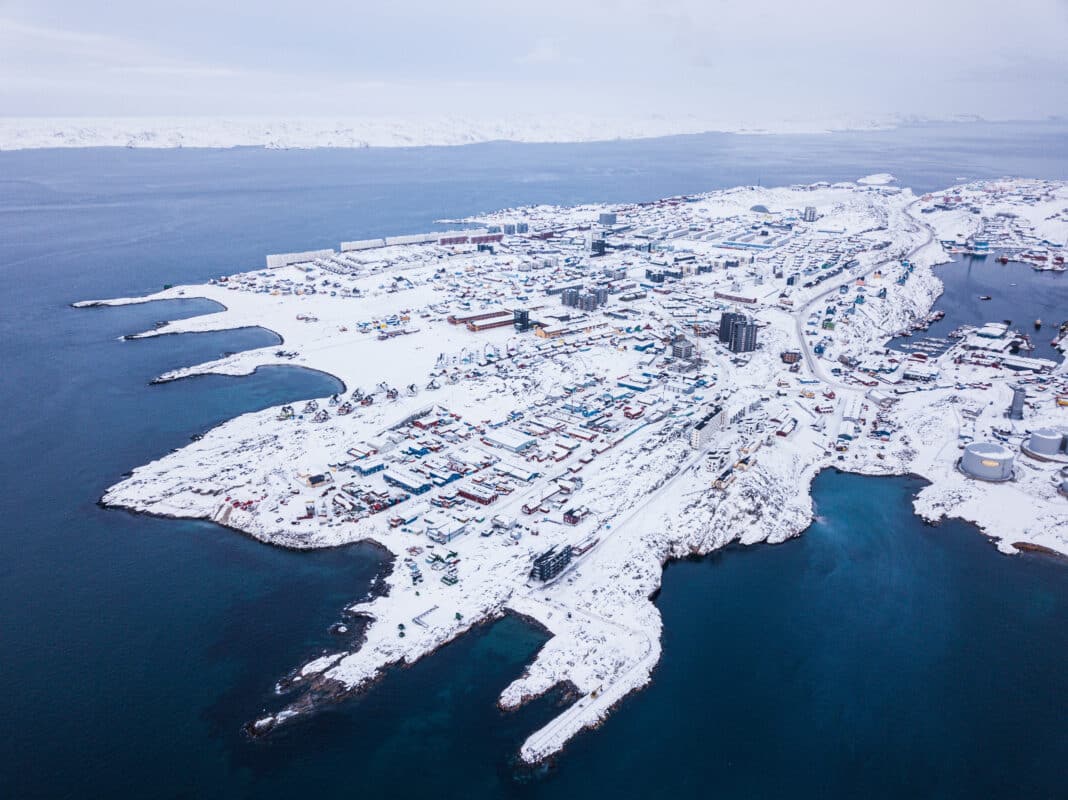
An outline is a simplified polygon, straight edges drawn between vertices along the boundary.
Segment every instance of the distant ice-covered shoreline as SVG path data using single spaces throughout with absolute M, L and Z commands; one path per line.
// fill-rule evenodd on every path
M 653 115 L 623 118 L 599 118 L 580 116 L 531 116 L 494 119 L 474 119 L 466 117 L 363 117 L 294 119 L 238 117 L 233 118 L 175 117 L 86 118 L 0 117 L 0 150 L 105 147 L 148 148 L 225 148 L 246 146 L 284 149 L 450 146 L 496 141 L 528 143 L 570 143 L 651 138 L 706 133 L 765 134 L 801 134 L 890 129 L 904 125 L 932 122 L 975 122 L 976 118 L 939 120 L 893 115 L 876 118 L 865 117 L 767 122 L 708 118 L 691 115 Z

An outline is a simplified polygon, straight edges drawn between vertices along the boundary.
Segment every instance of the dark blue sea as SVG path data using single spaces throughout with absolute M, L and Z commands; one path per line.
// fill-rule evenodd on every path
M 969 525 L 924 526 L 910 510 L 921 481 L 823 473 L 813 486 L 818 519 L 803 536 L 780 546 L 732 547 L 707 559 L 670 564 L 657 603 L 664 616 L 664 655 L 650 687 L 626 700 L 599 732 L 583 734 L 548 767 L 529 772 L 514 762 L 521 741 L 553 715 L 561 698 L 550 696 L 512 715 L 498 711 L 494 700 L 543 644 L 543 634 L 510 617 L 477 631 L 408 669 L 394 671 L 371 692 L 254 743 L 240 728 L 263 709 L 278 707 L 271 688 L 284 672 L 333 643 L 328 629 L 346 603 L 365 594 L 381 566 L 378 552 L 359 546 L 309 554 L 277 550 L 206 523 L 155 519 L 100 509 L 95 502 L 123 473 L 239 413 L 335 391 L 332 377 L 280 366 L 242 378 L 211 376 L 149 386 L 164 371 L 277 341 L 262 329 L 120 341 L 159 320 L 204 313 L 213 305 L 197 300 L 110 309 L 71 310 L 74 300 L 141 293 L 262 265 L 264 253 L 334 246 L 341 240 L 428 230 L 436 219 L 531 203 L 641 200 L 742 184 L 835 181 L 888 170 L 921 192 L 969 178 L 1019 175 L 1068 179 L 1068 122 L 927 127 L 829 136 L 696 136 L 585 145 L 486 145 L 382 151 L 132 150 L 0 152 L 0 677 L 8 696 L 0 706 L 0 798 L 286 798 L 296 796 L 382 798 L 733 798 L 1068 797 L 1068 562 L 1039 554 L 1005 558 Z M 1034 317 L 1026 296 L 997 317 Z M 1006 279 L 992 271 L 990 294 Z
M 1060 362 L 1063 354 L 1051 344 L 1060 325 L 1068 320 L 1068 272 L 1036 271 L 1026 264 L 1017 262 L 999 264 L 994 257 L 953 256 L 951 261 L 934 268 L 945 289 L 933 308 L 946 312 L 944 318 L 934 323 L 926 330 L 918 332 L 912 337 L 898 337 L 892 341 L 895 348 L 905 347 L 922 339 L 933 338 L 951 342 L 947 335 L 960 326 L 1009 321 L 1013 328 L 1029 336 L 1034 349 L 1020 354 Z M 1036 321 L 1043 323 L 1039 328 L 1034 325 Z

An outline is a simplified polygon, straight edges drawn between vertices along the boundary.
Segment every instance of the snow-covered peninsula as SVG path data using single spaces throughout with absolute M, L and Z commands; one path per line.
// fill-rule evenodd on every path
M 945 340 L 922 339 L 942 287 L 931 268 L 958 252 L 1007 261 L 1006 268 L 1063 270 L 1068 224 L 1068 184 L 1026 180 L 976 182 L 918 198 L 884 174 L 853 183 L 731 190 L 631 205 L 515 208 L 468 219 L 433 233 L 343 243 L 335 249 L 268 256 L 265 267 L 143 297 L 77 303 L 85 307 L 197 296 L 217 300 L 226 310 L 170 323 L 130 338 L 263 325 L 284 342 L 161 375 L 162 382 L 210 372 L 241 375 L 267 364 L 296 365 L 336 375 L 346 390 L 335 397 L 243 415 L 130 474 L 107 491 L 104 504 L 150 514 L 209 519 L 278 546 L 316 549 L 370 539 L 390 552 L 394 564 L 374 597 L 349 608 L 365 622 L 360 641 L 314 658 L 280 680 L 278 707 L 248 725 L 259 736 L 328 700 L 367 688 L 393 665 L 412 663 L 482 622 L 513 612 L 542 625 L 552 636 L 525 671 L 501 691 L 499 705 L 508 710 L 561 685 L 573 690 L 576 700 L 523 744 L 520 757 L 534 763 L 555 754 L 576 734 L 603 721 L 624 697 L 648 683 L 661 653 L 661 619 L 653 600 L 666 561 L 738 543 L 781 542 L 802 532 L 813 518 L 808 486 L 818 471 L 831 467 L 873 475 L 917 474 L 930 481 L 914 505 L 928 521 L 956 516 L 973 522 L 1007 554 L 1026 546 L 1068 555 L 1068 372 L 1064 363 L 1031 357 L 1028 336 L 996 320 L 980 320 Z M 914 337 L 907 348 L 887 349 L 887 340 L 902 333 Z M 1063 320 L 1046 320 L 1042 335 L 1055 336 Z

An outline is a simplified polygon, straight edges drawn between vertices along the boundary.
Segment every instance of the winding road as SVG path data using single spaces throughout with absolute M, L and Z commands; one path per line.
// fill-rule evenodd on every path
M 840 287 L 861 276 L 866 277 L 879 268 L 899 258 L 895 256 L 877 262 L 861 273 L 852 274 L 845 280 L 834 284 L 812 298 L 803 306 L 794 312 L 795 329 L 808 370 L 814 377 L 831 386 L 838 389 L 857 391 L 857 385 L 848 384 L 838 380 L 824 370 L 820 359 L 814 354 L 808 341 L 804 334 L 803 327 L 812 307 L 821 302 L 830 295 L 838 291 Z M 915 229 L 926 229 L 926 239 L 906 253 L 904 258 L 911 259 L 918 252 L 932 243 L 935 235 L 933 228 L 911 213 L 911 209 L 922 200 L 916 199 L 905 207 L 905 214 L 916 223 Z

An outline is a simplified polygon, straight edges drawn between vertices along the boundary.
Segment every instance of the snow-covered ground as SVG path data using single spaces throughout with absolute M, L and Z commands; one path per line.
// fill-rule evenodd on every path
M 874 186 L 883 185 L 887 185 L 896 182 L 896 178 L 891 174 L 887 173 L 876 173 L 857 179 L 857 183 L 863 185 L 870 185 Z
M 498 118 L 456 117 L 411 117 L 267 118 L 250 117 L 222 118 L 175 117 L 171 118 L 77 118 L 0 117 L 0 150 L 67 147 L 126 147 L 149 148 L 261 146 L 271 148 L 336 148 L 446 146 L 503 140 L 519 142 L 580 142 L 643 138 L 710 132 L 747 133 L 818 133 L 835 131 L 884 129 L 921 121 L 913 117 L 854 118 L 775 120 L 724 118 L 687 114 L 598 117 L 561 114 L 544 114 Z
M 932 482 L 916 499 L 917 511 L 933 521 L 949 515 L 973 521 L 1007 553 L 1024 544 L 1068 555 L 1068 499 L 1058 493 L 1062 462 L 1031 459 L 1017 449 L 1035 427 L 1068 427 L 1068 377 L 1063 366 L 1009 354 L 1011 332 L 990 340 L 972 332 L 933 356 L 886 351 L 884 341 L 901 330 L 921 328 L 942 288 L 930 268 L 947 259 L 944 240 L 989 236 L 990 247 L 1044 244 L 1051 266 L 1064 239 L 1068 188 L 1058 183 L 1018 181 L 972 184 L 924 199 L 889 185 L 891 176 L 872 176 L 864 183 L 737 189 L 644 205 L 515 208 L 464 221 L 467 231 L 349 244 L 339 251 L 268 259 L 275 266 L 104 305 L 193 296 L 217 300 L 226 310 L 166 324 L 140 336 L 263 325 L 285 342 L 168 373 L 160 381 L 207 372 L 245 375 L 263 364 L 292 364 L 331 373 L 345 383 L 345 394 L 301 406 L 247 414 L 208 431 L 200 440 L 139 468 L 107 491 L 104 503 L 153 514 L 211 519 L 274 544 L 305 549 L 373 539 L 395 556 L 384 594 L 350 608 L 370 620 L 361 643 L 313 658 L 279 685 L 298 697 L 250 726 L 261 734 L 329 698 L 365 689 L 391 665 L 413 662 L 483 621 L 514 612 L 540 623 L 553 635 L 524 673 L 501 691 L 500 706 L 511 709 L 563 683 L 577 691 L 577 701 L 524 743 L 521 756 L 535 762 L 558 752 L 573 735 L 602 721 L 623 697 L 647 684 L 659 659 L 661 620 L 652 598 L 667 560 L 711 551 L 730 542 L 780 542 L 803 531 L 811 521 L 810 481 L 827 466 L 870 474 L 920 474 Z M 1015 451 L 1015 479 L 995 485 L 964 476 L 956 466 L 965 442 L 997 440 Z M 725 310 L 745 312 L 759 324 L 757 350 L 733 354 L 717 335 Z M 531 576 L 534 559 L 552 549 L 573 554 L 565 571 L 545 583 Z M 574 285 L 591 304 L 600 290 L 608 303 L 585 312 L 560 301 Z M 1023 421 L 1004 415 L 1017 384 L 1028 392 Z M 515 330 L 512 311 L 526 309 L 541 332 Z

